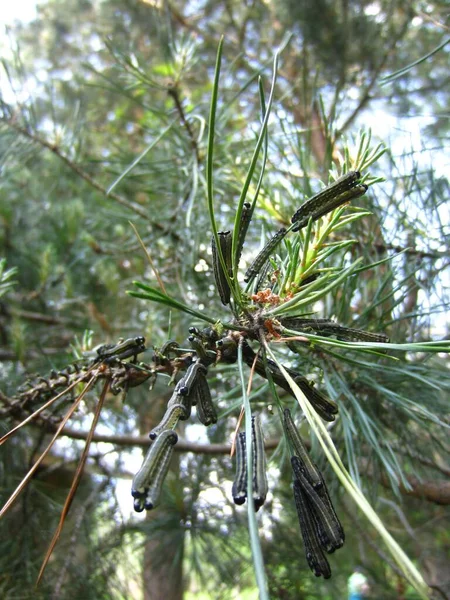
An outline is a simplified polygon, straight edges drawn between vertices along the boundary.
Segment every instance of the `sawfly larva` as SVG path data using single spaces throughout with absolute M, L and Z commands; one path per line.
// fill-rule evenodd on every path
M 168 406 L 164 415 L 162 419 L 158 425 L 151 430 L 148 437 L 152 440 L 154 440 L 164 431 L 168 430 L 172 430 L 177 426 L 178 422 L 184 416 L 185 416 L 186 412 L 185 406 L 182 404 L 173 404 Z
M 305 493 L 299 481 L 294 480 L 293 487 L 295 503 L 299 522 L 305 549 L 306 558 L 310 568 L 316 577 L 322 576 L 326 579 L 331 578 L 331 571 L 330 566 L 324 554 L 317 537 L 315 523 L 310 511 L 310 507 Z
M 140 512 L 149 505 L 146 496 L 152 486 L 156 483 L 159 490 L 167 473 L 174 446 L 178 440 L 177 434 L 171 430 L 167 430 L 160 433 L 153 443 L 144 459 L 142 466 L 134 478 L 132 484 L 132 495 L 134 499 L 134 507 L 137 512 Z
M 214 236 L 211 243 L 213 268 L 213 270 L 216 284 L 222 304 L 227 305 L 230 301 L 231 294 L 229 282 L 225 274 L 220 260 L 219 251 L 216 246 L 216 242 Z M 218 236 L 220 247 L 224 261 L 229 277 L 232 277 L 232 236 L 230 231 L 218 232 Z
M 243 204 L 240 222 L 239 225 L 238 239 L 237 241 L 236 256 L 237 266 L 240 260 L 245 240 L 249 225 L 251 221 L 252 215 L 251 204 L 247 202 Z
M 382 333 L 374 333 L 339 325 L 330 319 L 311 319 L 292 317 L 280 318 L 281 325 L 286 328 L 292 330 L 296 330 L 300 332 L 315 333 L 325 336 L 336 336 L 337 340 L 350 341 L 358 341 L 378 343 L 389 343 L 389 337 Z
M 303 442 L 296 426 L 293 420 L 290 410 L 286 408 L 284 409 L 283 416 L 284 429 L 289 440 L 295 456 L 298 458 L 303 467 L 305 475 L 310 483 L 316 490 L 322 486 L 323 482 L 320 471 L 311 459 L 308 451 Z
M 134 338 L 130 338 L 116 344 L 105 344 L 98 347 L 93 350 L 96 354 L 94 360 L 96 362 L 103 362 L 108 363 L 117 360 L 122 360 L 131 356 L 135 358 L 140 353 L 146 351 L 145 342 L 145 337 L 139 336 Z
M 216 409 L 212 401 L 210 389 L 206 377 L 203 375 L 199 377 L 198 376 L 196 384 L 193 390 L 193 404 L 195 396 L 195 403 L 197 407 L 197 415 L 201 423 L 206 426 L 217 423 L 218 418 Z
M 314 489 L 304 472 L 302 463 L 298 457 L 292 456 L 291 462 L 295 478 L 301 485 L 301 487 L 307 498 L 310 508 L 315 520 L 318 539 L 322 547 L 330 554 L 344 545 L 345 537 L 343 529 L 330 500 L 326 486 L 322 477 L 322 485 L 319 489 Z
M 252 416 L 252 445 L 253 467 L 253 498 L 256 512 L 264 503 L 267 495 L 268 485 L 266 471 L 266 461 L 264 443 L 264 439 L 260 420 L 258 416 Z
M 267 261 L 272 253 L 279 244 L 283 240 L 286 235 L 287 231 L 285 228 L 282 228 L 269 240 L 260 252 L 256 257 L 247 270 L 245 274 L 244 281 L 248 282 L 256 277 Z
M 235 478 L 233 483 L 232 492 L 233 499 L 235 504 L 240 505 L 244 504 L 247 497 L 247 472 L 246 449 L 246 444 L 245 433 L 241 432 L 236 437 L 236 471 Z
M 310 218 L 314 221 L 349 201 L 365 194 L 368 188 L 365 184 L 357 185 L 360 178 L 360 173 L 356 171 L 351 171 L 340 178 L 323 190 L 306 201 L 294 214 L 291 219 L 292 224 L 295 224 L 291 231 L 298 231 L 307 225 Z

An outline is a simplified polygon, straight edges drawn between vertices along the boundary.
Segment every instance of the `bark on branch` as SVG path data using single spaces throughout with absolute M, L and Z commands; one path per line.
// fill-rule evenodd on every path
M 408 482 L 412 489 L 407 489 L 402 485 L 400 485 L 400 490 L 403 495 L 420 498 L 439 505 L 450 505 L 450 481 L 436 480 L 424 480 L 420 481 L 414 477 L 408 477 Z M 211 444 L 195 443 L 182 440 L 179 441 L 175 447 L 175 451 L 180 452 L 190 452 L 196 454 L 206 454 L 210 455 L 225 454 L 230 454 L 231 444 Z M 150 445 L 151 440 L 146 436 L 106 435 L 96 433 L 93 438 L 93 442 L 104 442 L 124 446 L 138 446 L 145 447 Z M 65 428 L 61 434 L 74 439 L 78 439 L 82 440 L 86 439 L 86 432 L 78 431 L 69 428 Z M 275 449 L 279 443 L 280 439 L 271 439 L 266 441 L 265 445 L 266 449 Z M 391 486 L 387 477 L 381 476 L 381 484 L 390 490 Z

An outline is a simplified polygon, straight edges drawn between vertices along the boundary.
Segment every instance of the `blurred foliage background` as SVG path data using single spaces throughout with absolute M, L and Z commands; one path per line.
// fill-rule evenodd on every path
M 257 79 L 260 74 L 268 91 L 272 54 L 288 30 L 293 35 L 282 55 L 269 131 L 268 166 L 243 257 L 248 263 L 261 245 L 262 235 L 286 224 L 295 209 L 354 148 L 361 129 L 390 149 L 372 170 L 387 179 L 357 203 L 374 213 L 353 225 L 350 256 L 362 255 L 367 263 L 393 258 L 328 297 L 316 310 L 345 324 L 385 332 L 397 343 L 448 338 L 450 236 L 448 194 L 449 23 L 447 2 L 373 1 L 213 0 L 208 1 L 54 0 L 38 4 L 36 20 L 9 25 L 1 39 L 0 170 L 0 256 L 15 273 L 0 286 L 0 349 L 2 389 L 2 433 L 14 424 L 6 404 L 26 379 L 64 367 L 74 359 L 71 347 L 92 329 L 94 345 L 143 334 L 149 346 L 160 346 L 170 337 L 183 341 L 194 319 L 126 296 L 134 279 L 153 279 L 152 271 L 129 223 L 135 224 L 170 294 L 218 318 L 227 317 L 213 285 L 205 185 L 207 123 L 216 50 L 221 35 L 225 40 L 214 153 L 215 203 L 220 229 L 228 229 L 258 134 L 260 116 Z M 187 425 L 159 509 L 143 518 L 131 513 L 130 479 L 139 466 L 148 431 L 160 417 L 170 393 L 163 379 L 149 393 L 147 384 L 130 391 L 124 405 L 111 395 L 103 411 L 87 468 L 64 530 L 39 590 L 33 585 L 72 478 L 92 413 L 92 399 L 87 399 L 22 496 L 0 524 L 0 594 L 5 598 L 69 598 L 223 599 L 256 597 L 245 511 L 231 504 L 232 465 L 227 452 L 241 404 L 235 366 L 215 370 L 210 381 L 221 417 L 215 427 Z M 384 522 L 441 597 L 450 597 L 448 396 L 450 380 L 446 355 L 407 354 L 401 368 L 378 357 L 362 360 L 349 353 L 339 357 L 311 353 L 302 357 L 302 372 L 318 376 L 342 412 L 331 433 L 349 469 L 358 480 Z M 261 538 L 271 597 L 286 599 L 344 598 L 349 575 L 360 565 L 370 579 L 370 598 L 416 598 L 338 485 L 312 439 L 314 458 L 323 468 L 348 536 L 345 547 L 332 559 L 333 578 L 318 582 L 307 568 L 290 488 L 291 475 L 277 417 L 270 412 L 270 392 L 258 380 L 253 402 L 262 414 L 266 439 L 276 448 L 269 455 L 269 501 L 260 512 Z M 0 448 L 1 496 L 6 500 L 51 436 L 42 423 L 26 427 Z

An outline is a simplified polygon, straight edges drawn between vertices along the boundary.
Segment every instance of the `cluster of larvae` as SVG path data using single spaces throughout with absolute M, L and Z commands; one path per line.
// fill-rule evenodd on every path
M 292 418 L 290 411 L 287 407 L 284 411 L 283 426 L 292 451 L 291 462 L 294 477 L 293 486 L 295 503 L 305 548 L 306 558 L 311 569 L 317 577 L 322 576 L 327 580 L 331 575 L 331 569 L 323 551 L 331 553 L 343 546 L 345 539 L 344 531 L 334 509 L 323 477 L 319 469 L 311 459 Z
M 52 398 L 61 389 L 60 398 L 71 392 L 75 384 L 86 381 L 93 376 L 97 379 L 109 379 L 111 393 L 116 394 L 123 393 L 130 387 L 134 387 L 142 383 L 150 377 L 150 373 L 135 364 L 138 355 L 146 350 L 145 339 L 142 335 L 124 340 L 120 339 L 116 344 L 102 344 L 83 354 L 82 358 L 58 371 L 52 369 L 48 377 L 36 376 L 30 376 L 4 409 L 0 409 L 0 417 L 9 414 L 23 418 L 32 412 L 36 403 Z M 40 418 L 55 423 L 61 418 L 49 414 L 48 419 L 46 413 L 42 412 Z M 124 361 L 131 357 L 133 362 Z
M 332 553 L 343 546 L 345 539 L 344 531 L 332 504 L 324 479 L 319 469 L 311 459 L 292 418 L 290 410 L 285 408 L 283 418 L 283 427 L 292 453 L 291 460 L 294 480 L 293 484 L 294 498 L 307 561 L 312 571 L 317 577 L 322 576 L 326 579 L 331 578 L 331 569 L 324 553 Z M 252 496 L 256 512 L 264 503 L 268 489 L 266 473 L 266 462 L 263 435 L 259 418 L 252 416 Z M 241 505 L 247 500 L 248 486 L 246 443 L 245 432 L 240 432 L 236 439 L 236 472 L 231 494 L 236 505 Z
M 278 230 L 259 253 L 246 271 L 244 279 L 246 283 L 251 282 L 257 277 L 254 293 L 257 291 L 267 276 L 267 271 L 270 266 L 269 257 L 290 231 L 297 232 L 306 227 L 310 219 L 315 221 L 340 206 L 365 194 L 369 186 L 360 183 L 361 175 L 360 171 L 350 171 L 335 181 L 303 203 L 292 217 L 290 227 Z M 233 276 L 232 235 L 231 231 L 218 232 L 218 239 L 222 261 L 220 258 L 215 238 L 212 239 L 212 248 L 214 275 L 221 302 L 225 305 L 230 304 L 231 292 L 229 281 Z M 254 207 L 248 203 L 244 203 L 241 214 L 235 261 L 239 264 L 240 257 Z
M 206 426 L 217 423 L 217 413 L 211 397 L 209 386 L 206 377 L 208 368 L 197 358 L 192 361 L 185 374 L 178 382 L 168 403 L 166 411 L 161 421 L 149 434 L 152 444 L 146 456 L 140 469 L 134 478 L 132 484 L 132 493 L 135 511 L 140 512 L 153 509 L 159 503 L 162 485 L 167 474 L 174 447 L 178 440 L 178 436 L 174 430 L 180 420 L 184 421 L 190 417 L 192 406 L 196 406 L 198 419 Z

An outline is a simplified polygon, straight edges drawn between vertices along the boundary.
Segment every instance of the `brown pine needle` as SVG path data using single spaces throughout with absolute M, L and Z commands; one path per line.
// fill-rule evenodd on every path
M 52 398 L 25 419 L 15 427 L 0 438 L 0 446 L 12 435 L 21 428 L 40 414 L 44 410 L 61 397 L 68 393 L 72 389 L 79 383 L 80 383 L 82 378 L 79 378 L 71 384 L 64 390 L 54 397 Z M 89 374 L 92 369 L 92 367 L 83 374 L 83 378 L 88 374 Z
M 129 223 L 133 229 L 138 240 L 140 244 L 146 255 L 147 259 L 154 274 L 163 293 L 167 295 L 163 282 L 149 252 L 139 234 L 134 224 L 130 220 Z
M 79 405 L 84 396 L 93 383 L 97 380 L 94 375 L 86 385 L 86 386 L 74 403 L 67 412 L 55 433 L 51 441 L 47 447 L 36 462 L 31 468 L 3 507 L 0 512 L 0 518 L 4 515 L 24 488 L 45 457 L 49 452 L 65 425 L 76 409 Z
M 109 381 L 106 381 L 101 392 L 92 423 L 91 427 L 88 434 L 83 452 L 78 464 L 74 478 L 61 513 L 60 520 L 54 534 L 41 567 L 36 583 L 36 587 L 39 585 L 49 560 L 63 528 L 65 520 L 69 511 L 73 499 L 79 485 L 85 464 L 88 456 L 89 450 L 99 418 L 107 392 L 109 388 Z
M 290 337 L 280 337 L 276 339 L 270 340 L 274 343 L 283 343 L 293 341 L 298 341 L 307 343 L 309 342 L 310 344 L 311 340 L 310 339 L 303 336 L 294 336 Z
M 230 458 L 232 458 L 235 452 L 236 440 L 244 414 L 244 408 L 242 405 L 240 412 L 240 413 L 235 430 L 233 434 L 232 443 L 230 451 Z
M 244 414 L 244 406 L 242 406 L 235 430 L 233 436 L 231 448 L 230 453 L 230 458 L 232 458 L 235 452 L 236 438 L 241 425 Z M 247 390 L 247 395 L 250 395 L 255 368 L 257 359 L 259 354 L 259 349 L 255 356 L 250 373 L 250 375 Z

